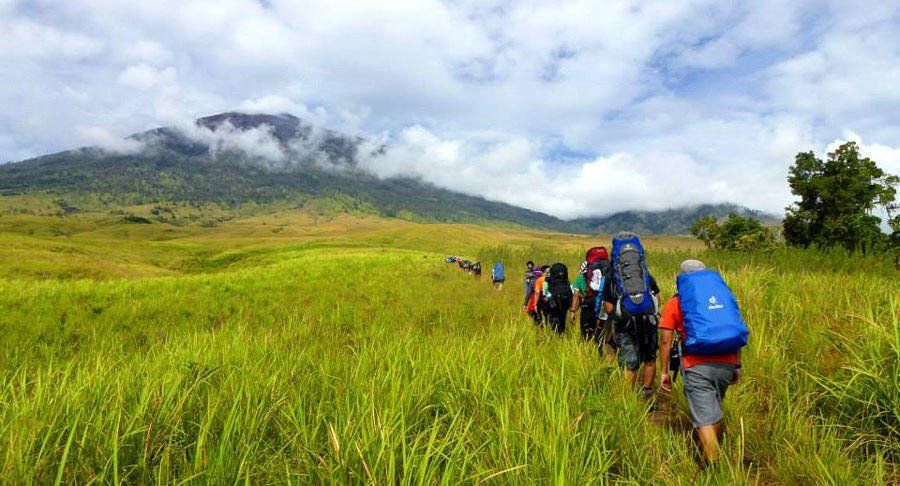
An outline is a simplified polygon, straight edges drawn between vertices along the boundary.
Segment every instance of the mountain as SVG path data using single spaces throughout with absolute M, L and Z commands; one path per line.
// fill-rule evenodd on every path
M 620 231 L 632 231 L 642 234 L 665 234 L 682 235 L 689 234 L 693 222 L 702 217 L 713 216 L 719 219 L 725 218 L 731 213 L 756 219 L 767 225 L 777 224 L 779 220 L 776 216 L 734 204 L 706 204 L 697 206 L 659 211 L 624 211 L 605 216 L 577 219 L 569 222 L 588 233 L 603 234 L 613 234 Z
M 85 147 L 0 166 L 0 195 L 41 195 L 54 198 L 65 213 L 80 210 L 120 210 L 124 207 L 178 203 L 201 207 L 209 205 L 231 208 L 250 205 L 256 207 L 297 207 L 323 200 L 333 201 L 339 210 L 372 212 L 389 217 L 402 217 L 428 221 L 508 223 L 542 229 L 576 233 L 609 233 L 628 228 L 641 233 L 685 234 L 695 219 L 709 214 L 723 216 L 732 211 L 766 219 L 764 215 L 733 205 L 711 205 L 659 212 L 630 211 L 607 216 L 566 221 L 535 211 L 439 188 L 414 178 L 379 178 L 360 168 L 363 158 L 384 155 L 384 147 L 356 137 L 317 127 L 291 115 L 224 113 L 199 119 L 189 127 L 164 127 L 129 136 L 133 149 L 125 153 Z
M 363 139 L 317 128 L 292 115 L 254 115 L 238 113 L 225 113 L 197 120 L 194 126 L 179 129 L 168 126 L 128 137 L 141 145 L 134 153 L 115 153 L 92 147 L 67 151 L 0 166 L 0 195 L 39 194 L 101 200 L 105 206 L 129 206 L 174 202 L 196 205 L 211 204 L 232 207 L 250 203 L 262 206 L 275 203 L 302 204 L 321 198 L 337 199 L 347 209 L 369 211 L 390 217 L 401 215 L 424 220 L 455 222 L 495 221 L 553 230 L 570 231 L 570 224 L 546 214 L 438 188 L 413 178 L 381 179 L 358 168 L 360 156 L 377 155 L 384 148 L 365 144 Z

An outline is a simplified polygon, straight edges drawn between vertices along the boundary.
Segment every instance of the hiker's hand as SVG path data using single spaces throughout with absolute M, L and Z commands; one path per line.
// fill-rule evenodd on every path
M 569 311 L 570 320 L 573 325 L 575 322 L 575 312 L 573 311 Z
M 671 377 L 668 372 L 663 372 L 661 375 L 661 388 L 666 392 L 672 392 L 672 381 Z
M 740 380 L 742 376 L 742 371 L 740 368 L 736 368 L 734 371 L 733 377 L 731 381 L 731 384 L 737 384 Z

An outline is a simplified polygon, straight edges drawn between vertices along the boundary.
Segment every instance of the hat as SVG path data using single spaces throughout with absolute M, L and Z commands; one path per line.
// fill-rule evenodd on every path
M 690 259 L 681 262 L 679 273 L 682 274 L 687 274 L 706 269 L 706 267 L 704 263 L 698 260 Z

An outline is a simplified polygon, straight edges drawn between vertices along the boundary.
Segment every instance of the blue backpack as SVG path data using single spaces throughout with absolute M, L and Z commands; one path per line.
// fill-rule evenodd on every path
M 684 322 L 685 334 L 685 352 L 689 354 L 708 355 L 726 354 L 735 352 L 748 343 L 749 331 L 741 316 L 736 299 L 719 273 L 708 269 L 679 275 L 677 279 L 678 294 Z
M 626 317 L 644 315 L 650 316 L 657 314 L 657 302 L 651 292 L 650 283 L 650 274 L 647 268 L 643 247 L 637 235 L 630 233 L 620 233 L 613 238 L 612 247 L 612 268 L 618 301 L 616 307 L 617 316 Z
M 505 273 L 503 264 L 500 262 L 495 262 L 493 268 L 492 276 L 493 280 L 498 281 L 505 281 Z

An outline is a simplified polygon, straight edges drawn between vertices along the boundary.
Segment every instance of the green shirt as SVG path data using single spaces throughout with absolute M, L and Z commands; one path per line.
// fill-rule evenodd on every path
M 583 296 L 587 295 L 587 283 L 585 277 L 583 273 L 579 273 L 576 278 L 572 286 L 574 291 L 578 291 Z

